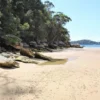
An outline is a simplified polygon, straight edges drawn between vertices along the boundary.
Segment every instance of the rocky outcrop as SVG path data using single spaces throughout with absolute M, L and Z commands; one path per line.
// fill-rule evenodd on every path
M 24 48 L 30 48 L 30 46 L 26 43 L 25 42 L 20 44 L 23 44 L 21 46 Z
M 17 61 L 25 63 L 31 63 L 38 64 L 38 62 L 33 59 L 27 58 L 29 57 L 21 56 L 17 56 L 19 57 L 15 58 L 15 61 Z
M 57 49 L 57 44 L 54 44 L 52 43 L 47 46 L 52 49 Z
M 29 43 L 30 47 L 35 48 L 37 48 L 37 44 L 38 45 L 35 41 L 32 41 Z
M 36 52 L 35 54 L 35 58 L 46 60 L 51 61 L 53 60 L 53 58 L 45 56 L 41 54 Z
M 11 59 L 5 58 L 7 57 L 0 56 L 0 67 L 7 68 L 19 68 L 19 64 L 15 61 Z
M 67 46 L 66 43 L 65 43 L 61 41 L 59 41 L 58 44 L 59 47 L 66 47 Z
M 33 51 L 29 49 L 21 48 L 20 50 L 20 54 L 24 56 L 26 56 L 32 58 L 34 57 L 34 55 Z
M 81 46 L 78 44 L 75 44 L 71 45 L 71 47 L 78 48 L 83 48 L 83 46 Z

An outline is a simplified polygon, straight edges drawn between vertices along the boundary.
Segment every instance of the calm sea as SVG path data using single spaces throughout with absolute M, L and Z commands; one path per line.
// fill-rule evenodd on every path
M 82 45 L 80 45 L 85 47 L 83 48 L 100 48 L 100 45 Z

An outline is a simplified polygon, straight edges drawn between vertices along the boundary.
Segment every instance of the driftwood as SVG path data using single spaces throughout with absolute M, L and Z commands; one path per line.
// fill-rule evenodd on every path
M 33 54 L 32 50 L 23 48 L 20 49 L 20 54 L 24 56 L 26 56 L 32 58 L 34 57 L 34 52 Z
M 13 61 L 8 61 L 10 62 L 6 61 L 4 62 L 0 62 L 0 67 L 7 68 L 19 68 L 19 64 L 17 62 Z
M 38 62 L 34 61 L 34 60 L 27 57 L 21 56 L 18 57 L 14 60 L 17 61 L 25 63 L 31 63 L 38 64 Z

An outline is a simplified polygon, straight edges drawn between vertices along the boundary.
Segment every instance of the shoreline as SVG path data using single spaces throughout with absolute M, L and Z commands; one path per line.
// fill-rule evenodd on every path
M 99 91 L 100 85 L 100 49 L 90 49 L 84 48 L 78 49 L 70 48 L 72 49 L 68 49 L 58 52 L 44 52 L 41 54 L 55 58 L 60 58 L 60 59 L 64 58 L 69 59 L 65 64 L 53 65 L 42 65 L 44 66 L 34 64 L 30 64 L 20 63 L 20 68 L 14 69 L 4 69 L 0 68 L 0 100 L 46 100 L 96 100 L 100 100 L 100 89 Z

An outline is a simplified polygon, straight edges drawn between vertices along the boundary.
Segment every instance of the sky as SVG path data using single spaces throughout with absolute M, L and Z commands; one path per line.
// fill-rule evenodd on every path
M 96 41 L 100 41 L 100 0 L 48 0 L 51 2 L 56 6 L 52 9 L 56 12 L 62 12 L 70 17 L 71 17 L 72 21 L 68 23 L 67 23 L 65 27 L 68 28 L 69 32 L 70 30 L 70 36 L 72 41 L 76 40 L 87 39 Z M 42 0 L 42 2 L 46 1 L 47 0 Z

